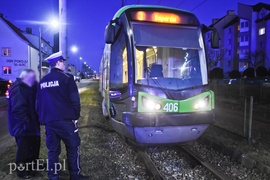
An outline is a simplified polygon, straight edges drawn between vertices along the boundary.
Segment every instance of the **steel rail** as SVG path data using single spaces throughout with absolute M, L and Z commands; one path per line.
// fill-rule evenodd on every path
M 142 151 L 138 151 L 138 155 L 140 156 L 144 163 L 146 167 L 150 172 L 153 176 L 155 180 L 163 180 L 165 179 L 163 175 L 161 173 L 157 168 L 154 163 L 146 152 Z
M 182 146 L 180 147 L 195 159 L 203 166 L 208 170 L 215 176 L 219 179 L 222 180 L 229 180 L 232 179 L 228 177 L 228 176 L 217 169 L 211 164 L 204 160 L 200 157 L 193 151 L 189 148 L 187 147 L 189 146 Z

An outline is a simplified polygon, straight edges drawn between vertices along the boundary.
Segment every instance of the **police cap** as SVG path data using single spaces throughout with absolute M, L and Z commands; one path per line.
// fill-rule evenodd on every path
M 58 51 L 60 52 L 57 52 L 51 55 L 44 60 L 47 61 L 49 64 L 60 60 L 64 60 L 65 62 L 65 59 L 64 59 L 62 51 Z

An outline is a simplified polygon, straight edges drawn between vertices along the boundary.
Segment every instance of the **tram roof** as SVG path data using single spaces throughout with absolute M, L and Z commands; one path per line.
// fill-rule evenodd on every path
M 114 16 L 113 19 L 119 18 L 124 12 L 130 9 L 145 9 L 143 8 L 148 9 L 161 9 L 172 10 L 181 12 L 192 13 L 190 12 L 185 10 L 169 7 L 163 6 L 147 5 L 127 5 L 129 6 L 125 6 L 118 10 Z

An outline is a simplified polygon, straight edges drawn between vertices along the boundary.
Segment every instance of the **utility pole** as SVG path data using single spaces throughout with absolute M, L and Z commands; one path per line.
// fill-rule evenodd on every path
M 122 4 L 121 7 L 125 6 L 125 0 L 122 0 Z
M 42 54 L 42 50 L 41 52 L 42 45 L 41 47 L 42 43 L 42 30 L 40 26 L 39 28 L 39 80 L 41 80 L 42 76 L 42 61 L 43 63 Z
M 63 56 L 67 61 L 67 65 L 68 63 L 68 44 L 67 27 L 67 0 L 59 0 L 59 18 L 60 22 L 59 35 L 59 50 L 63 52 Z

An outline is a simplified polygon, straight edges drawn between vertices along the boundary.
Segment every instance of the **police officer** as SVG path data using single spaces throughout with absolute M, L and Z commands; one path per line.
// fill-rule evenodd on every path
M 48 150 L 48 178 L 51 180 L 58 180 L 59 176 L 58 172 L 60 167 L 59 162 L 59 156 L 61 152 L 60 141 L 62 140 L 66 146 L 68 167 L 70 174 L 70 180 L 86 179 L 90 178 L 80 174 L 81 170 L 80 165 L 80 139 L 78 133 L 77 121 L 80 116 L 80 100 L 78 90 L 73 76 L 69 74 L 64 73 L 65 67 L 65 60 L 62 55 L 62 52 L 58 52 L 45 59 L 49 64 L 51 68 L 51 72 L 41 79 L 38 90 L 36 106 L 40 119 L 40 124 L 45 125 L 46 133 L 46 143 Z

